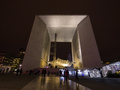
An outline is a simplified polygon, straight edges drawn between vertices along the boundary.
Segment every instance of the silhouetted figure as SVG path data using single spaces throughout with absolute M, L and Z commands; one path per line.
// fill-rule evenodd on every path
M 65 69 L 65 78 L 67 84 L 68 73 L 68 70 Z
M 60 69 L 59 74 L 60 72 L 60 77 L 62 75 L 62 71 Z
M 3 69 L 0 69 L 0 74 L 2 70 Z
M 42 69 L 42 77 L 44 73 L 44 69 Z
M 40 70 L 38 70 L 38 75 L 40 75 Z
M 7 74 L 9 69 L 9 68 L 7 68 L 6 71 Z
M 44 69 L 44 77 L 46 74 L 46 69 Z
M 29 75 L 33 74 L 32 73 L 32 70 L 29 70 Z
M 35 69 L 35 75 L 38 75 L 38 69 Z
M 64 71 L 64 78 L 65 76 L 65 69 Z
M 22 72 L 22 67 L 20 70 L 20 76 Z
M 79 81 L 78 74 L 78 70 L 76 70 L 76 81 Z
M 90 72 L 88 72 L 88 77 L 90 77 Z
M 67 69 L 68 76 L 69 78 L 69 71 Z
M 48 77 L 50 73 L 50 72 L 49 70 L 48 73 Z
M 101 77 L 103 77 L 102 70 L 100 70 Z
M 19 72 L 19 68 L 18 67 L 16 74 L 17 76 Z

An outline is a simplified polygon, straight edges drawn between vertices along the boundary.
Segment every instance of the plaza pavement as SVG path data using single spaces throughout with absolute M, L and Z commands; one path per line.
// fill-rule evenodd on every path
M 37 77 L 34 75 L 30 75 L 24 74 L 16 76 L 15 74 L 0 74 L 0 90 L 20 90 L 27 84 L 32 80 L 35 78 Z
M 98 78 L 92 78 L 94 79 L 90 78 L 86 78 L 83 77 L 79 78 L 79 79 L 78 83 L 87 87 L 93 90 L 120 90 L 120 85 L 116 84 L 118 85 L 115 85 L 113 81 L 113 83 L 106 82 L 108 83 L 106 83 L 103 78 L 103 82 L 96 80 L 94 80 Z M 75 82 L 76 82 L 76 81 L 75 77 L 70 77 L 69 79 Z M 120 82 L 118 83 L 120 84 Z M 106 79 L 107 79 L 107 78 L 106 77 Z
M 23 74 L 20 76 L 21 75 L 16 76 L 15 74 L 0 74 L 0 90 L 120 90 L 120 87 L 118 86 L 108 84 L 100 82 L 95 81 L 87 78 L 79 78 L 79 82 L 76 83 L 75 77 L 69 77 L 66 84 L 66 81 L 64 81 L 64 77 L 60 77 L 56 75 L 52 75 L 48 76 L 47 75 L 44 77 L 40 75 L 41 76 L 31 75 Z

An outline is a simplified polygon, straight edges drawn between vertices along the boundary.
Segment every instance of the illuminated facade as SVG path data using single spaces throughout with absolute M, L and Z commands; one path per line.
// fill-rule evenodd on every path
M 89 16 L 87 15 L 41 15 L 37 15 L 35 18 L 33 26 L 31 33 L 26 50 L 22 65 L 23 70 L 28 70 L 38 68 L 43 68 L 48 65 L 50 53 L 50 49 L 51 43 L 55 41 L 55 34 L 56 32 L 57 36 L 56 42 L 71 42 L 72 54 L 72 61 L 77 63 L 72 64 L 75 69 L 81 69 L 92 68 L 101 66 L 101 61 L 97 46 L 92 28 Z
M 57 66 L 57 68 L 61 68 L 70 67 L 71 65 L 75 63 L 76 62 L 71 62 L 68 60 L 63 60 L 59 58 L 55 59 L 57 60 L 49 61 L 48 64 L 51 64 L 52 68 L 53 67 Z

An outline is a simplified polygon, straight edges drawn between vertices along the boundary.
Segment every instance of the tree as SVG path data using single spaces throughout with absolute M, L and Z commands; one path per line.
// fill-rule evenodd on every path
M 14 61 L 15 55 L 13 53 L 7 52 L 5 57 L 3 61 L 3 65 L 10 65 L 10 67 L 13 63 L 13 59 Z

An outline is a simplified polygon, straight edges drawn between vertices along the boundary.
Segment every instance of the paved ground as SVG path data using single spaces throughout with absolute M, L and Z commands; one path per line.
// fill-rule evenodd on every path
M 19 76 L 14 75 L 16 74 L 0 74 L 0 90 L 20 90 L 27 84 L 37 76 L 34 75 L 26 75 L 26 74 Z
M 67 82 L 64 78 L 64 77 L 55 76 L 51 76 L 47 77 L 49 76 L 43 77 L 39 76 L 33 80 L 22 89 L 23 90 L 92 90 L 79 84 L 70 80 L 67 80 Z
M 68 81 L 66 82 L 68 83 L 65 82 L 63 77 L 61 77 L 54 75 L 46 76 L 45 78 L 41 76 L 32 75 L 28 75 L 24 74 L 20 76 L 16 76 L 15 74 L 0 74 L 0 90 L 22 90 L 20 89 L 25 90 L 88 90 L 92 89 L 93 90 L 120 90 L 120 87 L 114 86 L 100 82 L 99 82 L 85 78 L 79 78 L 79 82 L 76 83 L 76 81 L 74 77 L 70 77 Z
M 93 90 L 120 90 L 120 86 L 118 87 L 117 85 L 113 85 L 109 84 L 96 81 L 92 80 L 93 79 L 83 78 L 79 78 L 79 79 L 78 83 L 92 89 Z M 76 82 L 76 81 L 75 77 L 70 77 L 69 79 Z

